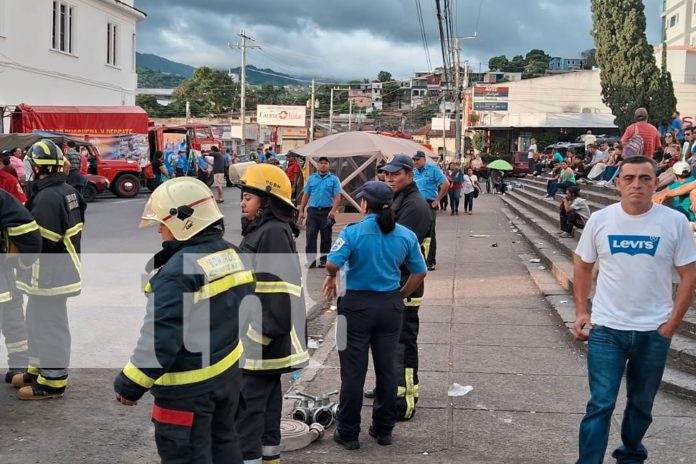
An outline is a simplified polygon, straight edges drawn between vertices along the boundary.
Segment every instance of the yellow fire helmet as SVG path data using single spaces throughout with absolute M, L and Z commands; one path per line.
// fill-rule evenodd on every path
M 141 218 L 140 229 L 156 223 L 163 224 L 169 229 L 177 240 L 184 241 L 189 239 L 224 217 L 220 211 L 210 190 L 203 182 L 191 177 L 179 177 L 167 181 L 158 187 L 152 194 L 146 204 Z
M 292 191 L 291 182 L 283 170 L 276 166 L 268 164 L 256 164 L 248 167 L 237 184 L 238 187 L 244 189 L 251 189 L 266 193 L 279 199 L 294 209 L 296 208 L 291 199 Z

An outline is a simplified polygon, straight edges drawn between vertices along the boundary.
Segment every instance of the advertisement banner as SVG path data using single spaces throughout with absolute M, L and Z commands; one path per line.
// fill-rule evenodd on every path
M 509 87 L 476 86 L 474 89 L 473 107 L 474 111 L 508 111 Z
M 142 167 L 149 162 L 149 148 L 147 135 L 141 134 L 119 135 L 94 135 L 75 133 L 65 133 L 68 137 L 88 142 L 95 146 L 99 152 L 102 160 L 124 160 L 137 161 Z
M 257 122 L 259 125 L 274 126 L 306 127 L 306 110 L 305 106 L 292 106 L 270 105 L 257 105 Z

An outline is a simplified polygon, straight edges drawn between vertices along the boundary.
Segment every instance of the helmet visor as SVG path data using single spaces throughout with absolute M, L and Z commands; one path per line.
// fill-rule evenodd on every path
M 145 228 L 155 224 L 159 224 L 161 222 L 155 213 L 152 207 L 152 197 L 150 197 L 147 202 L 144 208 L 143 212 L 141 216 L 141 220 L 139 224 L 139 228 Z

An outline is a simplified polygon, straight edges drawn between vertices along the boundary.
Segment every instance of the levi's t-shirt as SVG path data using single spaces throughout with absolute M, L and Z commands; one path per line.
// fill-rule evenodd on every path
M 696 247 L 690 225 L 683 214 L 661 205 L 653 205 L 650 211 L 641 215 L 633 216 L 625 213 L 619 202 L 593 214 L 587 222 L 575 253 L 586 263 L 593 263 L 599 260 L 599 272 L 592 304 L 591 323 L 619 330 L 654 331 L 669 318 L 673 307 L 672 292 L 673 272 L 675 267 L 683 266 L 696 261 Z

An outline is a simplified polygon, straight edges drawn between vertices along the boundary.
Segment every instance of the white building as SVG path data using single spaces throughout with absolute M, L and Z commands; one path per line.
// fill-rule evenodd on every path
M 696 0 L 664 0 L 662 15 L 662 36 L 667 45 L 667 68 L 675 83 L 683 83 L 696 84 Z M 655 56 L 659 67 L 661 63 L 662 53 L 662 46 L 655 47 Z
M 133 0 L 0 0 L 0 107 L 7 113 L 8 108 L 21 103 L 40 105 L 134 105 L 137 83 L 135 58 L 136 42 L 136 24 L 147 16 L 136 8 Z

